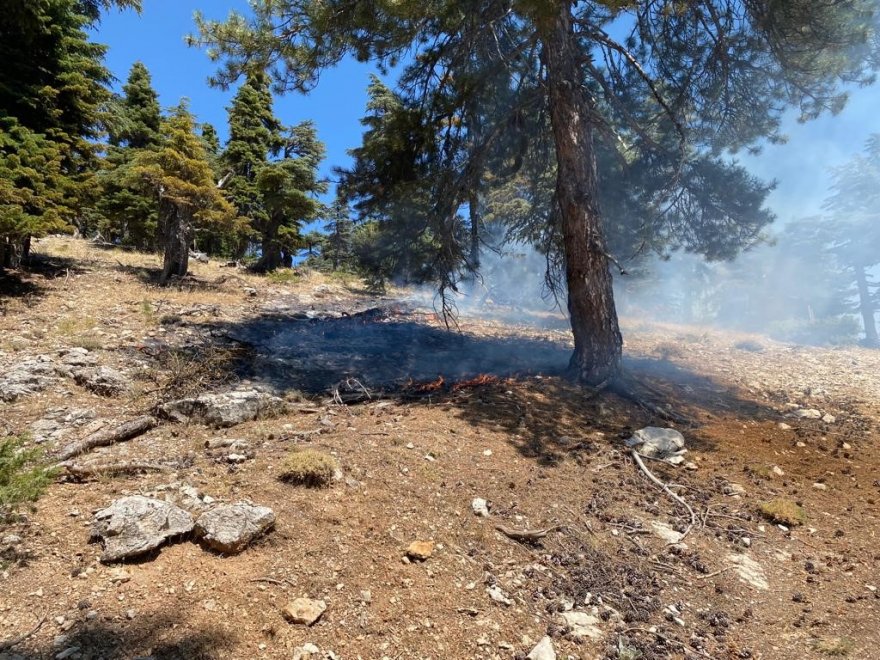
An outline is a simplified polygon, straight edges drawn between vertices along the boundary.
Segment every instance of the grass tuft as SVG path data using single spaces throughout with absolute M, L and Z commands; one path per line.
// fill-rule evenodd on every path
M 806 515 L 803 509 L 794 502 L 790 500 L 782 498 L 778 498 L 760 504 L 760 510 L 761 514 L 772 522 L 784 524 L 789 527 L 803 525 L 806 520 Z
M 294 451 L 289 454 L 283 463 L 280 479 L 290 483 L 312 487 L 324 487 L 330 484 L 338 468 L 337 461 L 330 455 L 314 450 L 308 449 L 300 451 Z
M 40 461 L 42 453 L 39 449 L 26 449 L 24 438 L 17 436 L 10 436 L 0 440 L 0 522 L 7 520 L 19 505 L 37 501 L 53 478 L 53 470 L 44 466 Z

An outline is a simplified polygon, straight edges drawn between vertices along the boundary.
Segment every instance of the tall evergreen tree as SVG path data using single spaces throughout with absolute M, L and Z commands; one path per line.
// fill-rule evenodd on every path
M 101 175 L 102 193 L 96 206 L 104 219 L 99 230 L 107 239 L 144 250 L 157 249 L 158 205 L 155 196 L 144 192 L 132 179 L 131 168 L 140 151 L 154 149 L 159 146 L 161 117 L 158 95 L 153 88 L 150 73 L 142 63 L 136 62 L 132 67 L 121 98 L 114 98 L 110 104 L 109 145 L 105 163 L 106 169 Z
M 217 78 L 222 83 L 235 79 L 253 60 L 280 62 L 277 72 L 280 85 L 306 91 L 317 83 L 319 72 L 349 54 L 385 65 L 396 64 L 402 52 L 413 53 L 402 79 L 402 92 L 427 107 L 429 127 L 445 120 L 448 142 L 459 148 L 440 152 L 463 163 L 459 168 L 448 162 L 439 172 L 448 173 L 433 206 L 444 223 L 441 240 L 456 233 L 458 210 L 476 184 L 484 155 L 498 147 L 513 155 L 513 127 L 533 117 L 550 120 L 533 138 L 551 143 L 555 161 L 553 232 L 559 236 L 575 350 L 570 365 L 572 375 L 584 383 L 603 384 L 619 372 L 622 344 L 613 297 L 605 223 L 600 209 L 598 151 L 600 142 L 626 160 L 637 156 L 672 174 L 663 186 L 670 202 L 675 200 L 684 164 L 691 156 L 747 147 L 767 137 L 776 138 L 784 108 L 798 105 L 805 119 L 840 109 L 844 101 L 838 83 L 870 81 L 878 59 L 869 51 L 874 19 L 870 0 L 819 2 L 812 0 L 716 0 L 637 2 L 622 1 L 488 0 L 421 2 L 414 0 L 258 0 L 247 18 L 237 14 L 225 22 L 199 21 L 202 41 L 227 62 Z M 465 101 L 484 89 L 500 89 L 507 93 L 492 96 L 493 111 L 480 114 L 480 126 L 468 125 L 474 112 Z M 463 77 L 471 83 L 452 95 L 448 88 Z M 491 31 L 495 49 L 481 49 L 487 31 Z M 469 54 L 477 51 L 481 66 L 475 70 Z
M 26 256 L 30 237 L 56 230 L 83 217 L 83 209 L 92 204 L 97 188 L 94 184 L 98 163 L 96 140 L 101 136 L 102 109 L 109 97 L 107 85 L 111 76 L 102 63 L 105 47 L 90 41 L 87 30 L 98 19 L 98 9 L 112 5 L 136 7 L 138 3 L 128 0 L 92 2 L 73 0 L 8 0 L 0 13 L 0 59 L 8 64 L 0 68 L 0 123 L 3 166 L 18 192 L 4 195 L 4 224 L 18 227 L 15 233 L 0 235 L 0 265 L 15 266 Z
M 880 348 L 880 336 L 877 329 L 876 313 L 880 308 L 880 284 L 876 279 L 876 269 L 880 262 L 880 133 L 868 140 L 863 154 L 854 158 L 848 163 L 833 170 L 833 180 L 832 193 L 826 202 L 826 208 L 831 214 L 825 229 L 827 248 L 836 258 L 842 269 L 848 276 L 852 296 L 857 300 L 856 309 L 862 318 L 866 344 Z
M 332 271 L 336 271 L 345 266 L 349 266 L 353 255 L 352 250 L 352 245 L 354 226 L 354 222 L 351 218 L 351 212 L 346 202 L 338 196 L 327 211 L 328 215 L 327 220 L 324 226 L 324 231 L 327 235 L 322 254 L 324 261 L 328 263 Z
M 195 121 L 185 104 L 181 104 L 161 126 L 161 147 L 156 150 L 142 150 L 136 156 L 131 170 L 145 188 L 156 196 L 159 212 L 160 241 L 164 256 L 160 283 L 165 284 L 173 276 L 182 277 L 188 273 L 189 252 L 197 231 L 235 231 L 237 219 L 234 207 L 224 198 L 217 186 L 202 139 L 195 132 Z

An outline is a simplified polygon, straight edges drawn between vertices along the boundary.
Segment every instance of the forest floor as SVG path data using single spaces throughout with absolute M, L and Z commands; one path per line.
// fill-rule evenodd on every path
M 650 460 L 647 467 L 692 507 L 697 523 L 682 540 L 690 515 L 639 470 L 623 442 L 639 427 L 670 425 L 645 407 L 611 393 L 588 393 L 560 378 L 571 336 L 560 318 L 519 315 L 499 307 L 482 319 L 462 318 L 459 332 L 449 333 L 432 311 L 394 296 L 372 297 L 352 281 L 313 274 L 268 279 L 212 264 L 193 263 L 193 276 L 168 289 L 153 285 L 159 262 L 154 256 L 98 248 L 72 238 L 38 240 L 34 273 L 4 276 L 0 301 L 0 381 L 24 364 L 58 361 L 72 347 L 84 348 L 100 364 L 125 375 L 125 393 L 103 397 L 63 377 L 0 406 L 0 434 L 27 434 L 49 453 L 93 431 L 149 412 L 168 398 L 245 387 L 270 390 L 287 402 L 287 412 L 222 429 L 166 421 L 139 437 L 80 456 L 83 464 L 134 459 L 164 464 L 165 471 L 55 481 L 33 509 L 0 528 L 0 658 L 523 658 L 548 634 L 558 658 L 880 658 L 880 435 L 880 350 L 794 346 L 713 329 L 623 320 L 627 371 L 657 403 L 688 418 L 675 425 L 686 438 L 688 468 Z M 179 500 L 182 490 L 223 503 L 247 500 L 274 509 L 276 526 L 237 556 L 221 556 L 182 538 L 122 566 L 102 564 L 100 544 L 89 543 L 92 514 L 127 494 Z M 343 476 L 327 488 L 303 488 L 278 480 L 282 462 L 292 449 L 312 447 L 337 457 Z M 327 610 L 312 627 L 287 623 L 281 611 L 297 597 L 324 600 Z M 760 505 L 780 497 L 803 508 L 805 524 L 785 527 L 761 517 Z M 250 451 L 234 460 L 204 444 L 220 438 L 246 440 Z M 514 541 L 495 527 L 550 531 L 531 543 Z M 432 556 L 421 562 L 405 558 L 412 541 L 434 541 Z M 488 501 L 489 517 L 474 514 L 474 497 Z

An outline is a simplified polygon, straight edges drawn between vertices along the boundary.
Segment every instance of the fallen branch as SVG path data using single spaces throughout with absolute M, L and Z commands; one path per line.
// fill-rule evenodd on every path
M 132 474 L 150 471 L 170 471 L 172 467 L 164 464 L 134 461 L 125 462 L 93 465 L 80 465 L 68 463 L 59 463 L 56 468 L 65 470 L 62 476 L 70 476 L 78 478 L 85 478 L 99 476 L 114 476 L 124 474 Z
M 155 427 L 158 422 L 154 417 L 146 415 L 134 419 L 114 428 L 102 430 L 92 434 L 81 440 L 68 445 L 58 455 L 58 460 L 65 461 L 98 447 L 105 446 L 132 439 L 144 433 Z
M 681 542 L 690 532 L 697 522 L 697 517 L 695 513 L 688 503 L 682 498 L 671 490 L 668 486 L 661 481 L 647 468 L 640 455 L 633 447 L 630 452 L 639 468 L 653 483 L 659 487 L 676 502 L 686 509 L 690 516 L 690 523 L 685 531 L 681 536 L 676 543 Z
M 561 529 L 560 525 L 539 529 L 527 529 L 519 530 L 498 524 L 494 528 L 513 540 L 521 542 L 534 542 L 545 537 L 551 532 Z
M 33 629 L 19 636 L 0 643 L 0 653 L 11 649 L 35 634 L 39 631 L 46 619 L 46 615 L 43 615 Z

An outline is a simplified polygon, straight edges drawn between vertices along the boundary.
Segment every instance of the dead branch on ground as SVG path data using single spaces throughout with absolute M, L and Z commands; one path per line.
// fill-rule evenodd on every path
M 688 512 L 690 516 L 690 523 L 677 542 L 681 542 L 690 532 L 697 522 L 697 517 L 694 511 L 686 501 L 674 492 L 665 484 L 656 477 L 646 466 L 638 452 L 634 448 L 629 451 L 639 468 L 653 483 L 659 487 L 676 502 L 685 508 Z
M 56 457 L 63 462 L 98 447 L 107 446 L 132 439 L 156 427 L 158 423 L 156 419 L 148 414 L 136 418 L 116 427 L 102 430 L 92 434 L 81 440 L 67 445 Z

